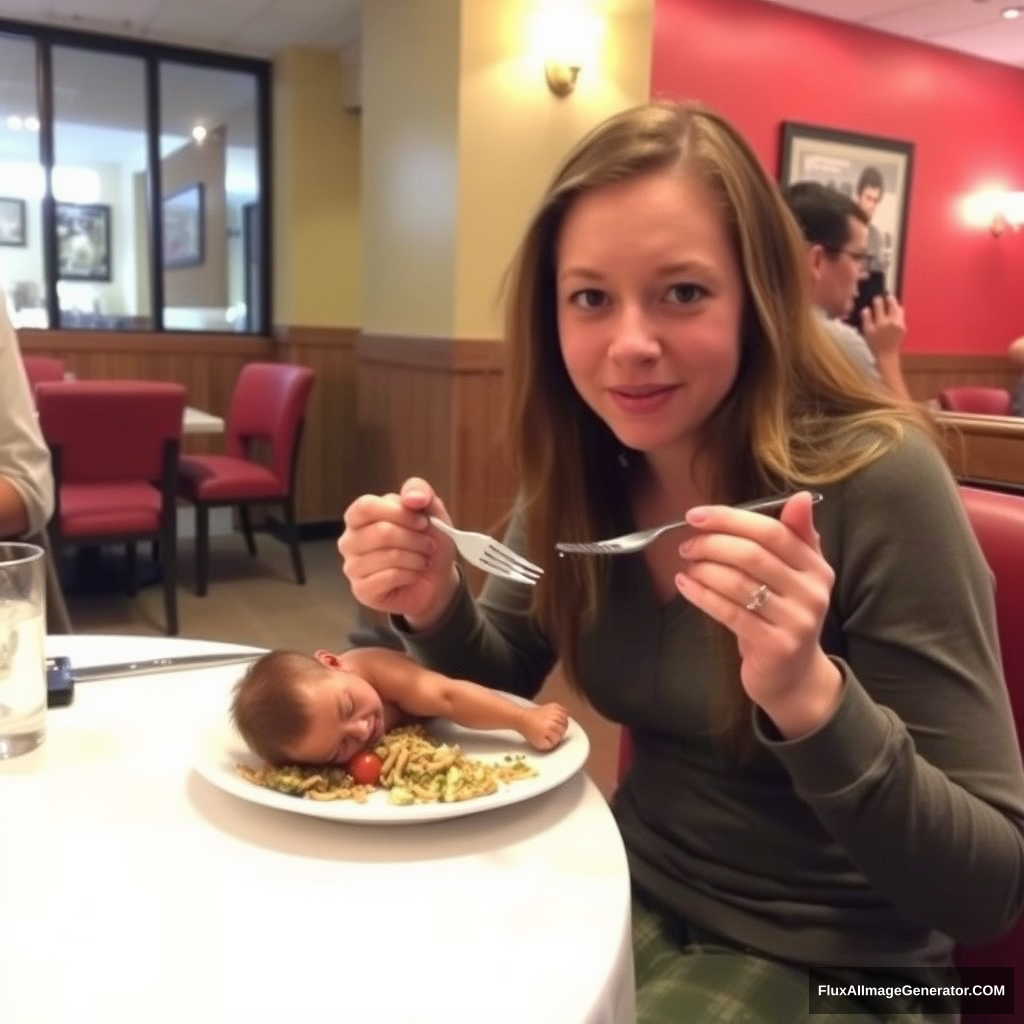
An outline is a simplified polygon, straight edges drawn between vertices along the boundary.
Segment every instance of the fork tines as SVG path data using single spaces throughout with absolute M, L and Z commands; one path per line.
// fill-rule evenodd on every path
M 481 568 L 492 569 L 502 575 L 531 585 L 536 583 L 543 574 L 543 569 L 519 556 L 508 548 L 493 543 L 481 554 L 479 560 Z

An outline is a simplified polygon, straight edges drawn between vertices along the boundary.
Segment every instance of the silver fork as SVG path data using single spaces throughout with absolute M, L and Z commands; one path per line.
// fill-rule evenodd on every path
M 492 575 L 533 586 L 544 572 L 542 568 L 523 558 L 506 546 L 485 534 L 457 529 L 435 517 L 429 516 L 429 523 L 452 539 L 461 555 L 470 563 Z
M 582 554 L 611 555 L 628 554 L 640 551 L 667 532 L 689 526 L 685 519 L 599 541 L 578 543 L 558 542 L 555 549 L 564 554 Z M 781 508 L 796 492 L 760 498 L 752 501 L 739 504 L 733 507 L 744 510 L 767 513 Z M 817 504 L 824 497 L 819 492 L 812 492 L 812 503 Z

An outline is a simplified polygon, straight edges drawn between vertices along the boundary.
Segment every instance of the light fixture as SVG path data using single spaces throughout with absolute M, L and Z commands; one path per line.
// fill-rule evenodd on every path
M 1008 228 L 1014 231 L 1019 230 L 1024 222 L 1024 192 L 1006 192 L 999 197 L 993 210 L 990 226 L 991 233 L 996 237 L 1001 236 Z
M 552 93 L 560 97 L 567 96 L 575 89 L 581 65 L 557 62 L 552 60 L 545 63 L 545 75 L 548 86 Z
M 191 131 L 191 135 L 194 141 L 198 144 L 202 144 L 208 133 L 206 127 L 200 124 L 196 124 Z
M 1001 14 L 1004 19 L 1009 20 L 1013 20 L 1019 18 L 1024 13 L 1024 9 L 1019 6 L 1010 6 L 1002 9 Z
M 587 9 L 587 5 L 580 0 L 561 0 L 560 4 L 553 1 L 539 13 L 534 26 L 535 48 L 543 63 L 546 82 L 551 92 L 558 97 L 569 96 L 576 87 L 580 73 L 585 65 L 596 63 L 598 55 L 598 44 L 604 28 L 603 21 Z

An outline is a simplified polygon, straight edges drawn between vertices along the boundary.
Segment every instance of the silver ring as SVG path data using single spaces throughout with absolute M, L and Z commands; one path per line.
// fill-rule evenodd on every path
M 767 602 L 770 594 L 769 588 L 764 583 L 755 589 L 746 603 L 744 607 L 749 611 L 756 612 L 763 608 Z

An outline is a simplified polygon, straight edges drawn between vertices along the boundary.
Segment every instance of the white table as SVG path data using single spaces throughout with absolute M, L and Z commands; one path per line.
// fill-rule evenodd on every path
M 4 1024 L 621 1024 L 634 1024 L 628 873 L 623 848 L 609 810 L 595 786 L 583 774 L 543 796 L 508 807 L 432 824 L 383 827 L 345 825 L 249 804 L 207 783 L 191 770 L 194 747 L 205 726 L 223 713 L 238 666 L 78 684 L 73 706 L 49 712 L 47 741 L 33 754 L 0 764 L 0 1021 Z M 49 637 L 49 654 L 67 653 L 78 664 L 233 649 L 229 646 L 159 637 Z
M 194 407 L 186 406 L 183 419 L 183 433 L 187 435 L 204 434 L 219 434 L 224 432 L 225 426 L 224 419 Z

